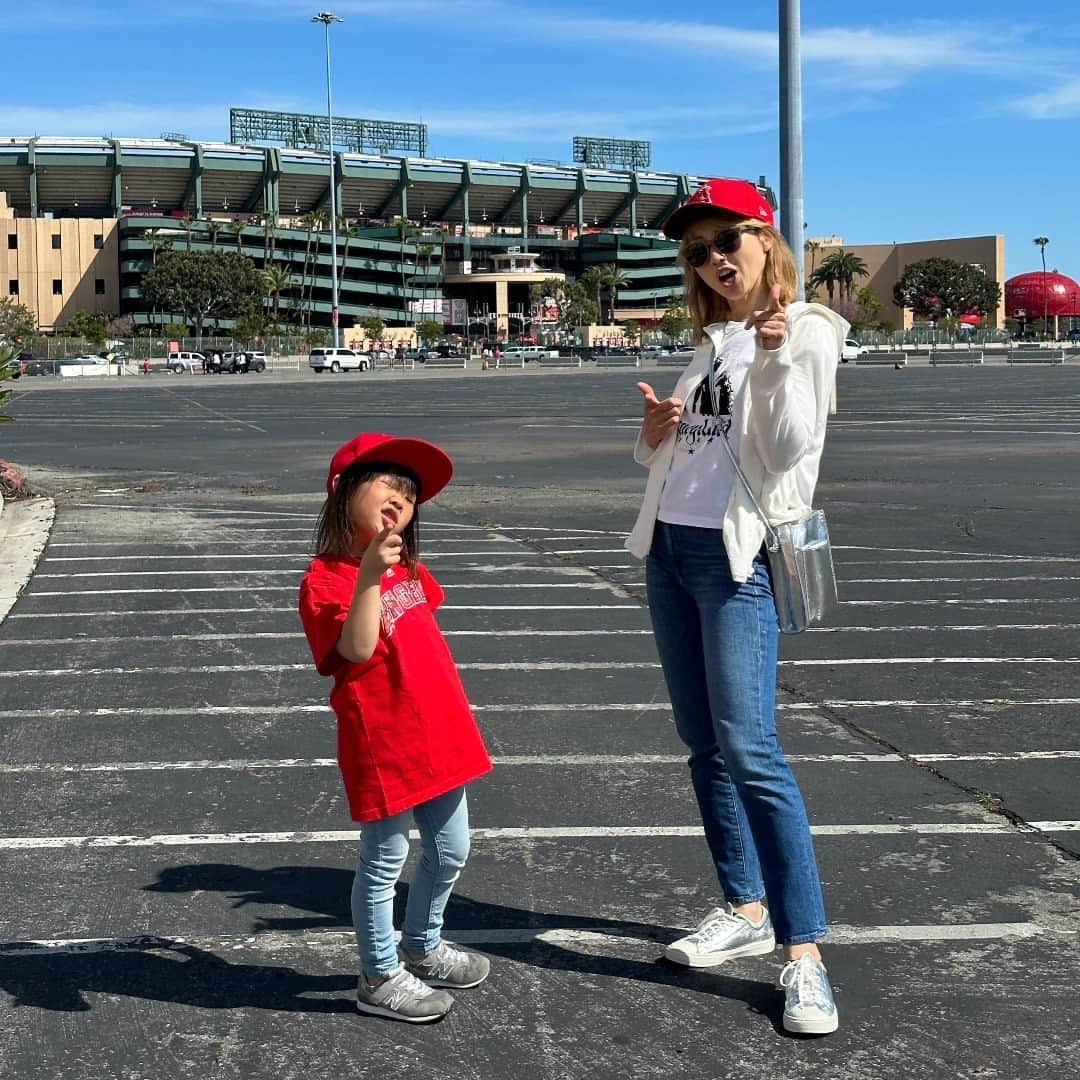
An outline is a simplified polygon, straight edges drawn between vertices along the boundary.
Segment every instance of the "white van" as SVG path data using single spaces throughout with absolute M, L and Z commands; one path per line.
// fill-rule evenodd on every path
M 347 348 L 317 347 L 311 348 L 308 359 L 309 367 L 316 373 L 321 373 L 327 370 L 336 373 L 343 371 L 367 371 L 371 362 L 368 354 Z

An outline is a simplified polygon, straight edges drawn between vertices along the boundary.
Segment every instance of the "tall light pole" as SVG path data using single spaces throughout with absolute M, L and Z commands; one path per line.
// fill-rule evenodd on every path
M 803 238 L 804 208 L 802 166 L 802 132 L 800 0 L 779 0 L 778 20 L 779 30 L 779 54 L 781 230 L 794 255 L 797 273 L 797 299 L 802 299 L 804 292 L 804 261 Z
M 330 45 L 329 32 L 330 24 L 344 21 L 329 11 L 323 11 L 312 17 L 311 21 L 323 23 L 325 32 L 326 78 L 327 86 L 328 143 L 330 187 L 331 265 L 332 291 L 332 333 L 333 345 L 336 349 L 340 344 L 339 330 L 337 257 L 336 238 L 336 195 L 331 88 Z

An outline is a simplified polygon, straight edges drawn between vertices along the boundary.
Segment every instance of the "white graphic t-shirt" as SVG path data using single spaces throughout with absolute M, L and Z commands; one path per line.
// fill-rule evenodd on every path
M 668 523 L 720 529 L 736 474 L 721 441 L 725 435 L 738 459 L 740 431 L 731 423 L 735 404 L 743 390 L 755 353 L 755 331 L 736 321 L 726 323 L 720 348 L 714 359 L 715 409 L 708 378 L 703 379 L 684 405 L 677 432 L 674 453 L 661 496 L 658 519 Z

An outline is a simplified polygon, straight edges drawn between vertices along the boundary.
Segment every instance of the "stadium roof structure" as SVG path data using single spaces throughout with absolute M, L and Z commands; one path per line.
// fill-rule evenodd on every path
M 19 216 L 119 217 L 129 213 L 186 213 L 202 218 L 217 213 L 292 216 L 330 207 L 329 164 L 325 151 L 163 139 L 0 136 L 0 187 Z M 688 197 L 704 178 L 686 174 L 549 164 L 502 162 L 336 152 L 337 207 L 347 217 L 503 224 L 658 229 L 667 214 Z M 776 201 L 762 180 L 758 184 L 772 203 Z

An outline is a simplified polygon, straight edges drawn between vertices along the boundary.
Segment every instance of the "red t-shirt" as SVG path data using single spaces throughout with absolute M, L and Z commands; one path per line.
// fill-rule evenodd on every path
M 393 566 L 380 578 L 381 622 L 379 638 L 373 655 L 364 663 L 348 662 L 335 649 L 353 597 L 359 561 L 345 556 L 321 555 L 312 560 L 300 586 L 299 612 L 318 672 L 335 679 L 329 700 L 338 718 L 338 759 L 353 820 L 366 821 L 394 815 L 471 781 L 492 768 L 450 652 L 432 614 L 445 597 L 441 586 L 421 563 L 417 579 L 410 579 L 404 565 Z

